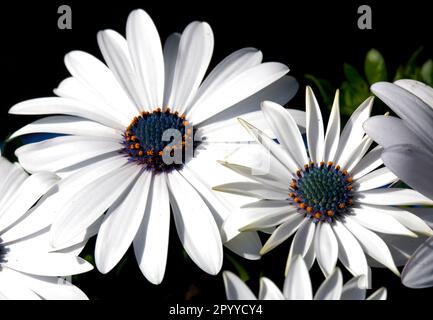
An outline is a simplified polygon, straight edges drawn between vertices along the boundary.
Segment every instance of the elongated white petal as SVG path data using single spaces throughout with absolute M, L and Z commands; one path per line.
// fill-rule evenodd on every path
M 433 199 L 433 188 L 432 184 L 433 178 L 433 170 L 430 170 L 433 164 L 433 154 L 426 152 L 420 148 L 408 145 L 397 145 L 390 148 L 387 148 L 382 155 L 382 158 L 387 167 L 403 181 L 410 186 L 428 198 Z
M 93 266 L 85 260 L 70 254 L 56 253 L 46 253 L 44 254 L 39 252 L 36 254 L 27 254 L 19 256 L 13 255 L 8 255 L 5 265 L 12 269 L 30 274 L 33 274 L 43 276 L 66 276 L 83 273 L 92 270 Z
M 109 173 L 97 179 L 74 194 L 68 203 L 64 204 L 62 208 L 57 208 L 58 215 L 51 228 L 51 235 L 50 240 L 53 247 L 55 248 L 63 245 L 72 239 L 95 221 L 121 196 L 140 171 L 134 164 L 129 164 L 122 168 Z
M 110 69 L 136 106 L 137 112 L 143 109 L 149 111 L 150 111 L 150 105 L 145 92 L 139 86 L 139 80 L 133 66 L 132 60 L 129 51 L 128 44 L 125 38 L 114 30 L 105 30 L 98 32 L 97 37 L 98 44 L 105 61 Z
M 105 104 L 105 108 L 110 110 L 115 115 L 122 120 L 122 123 L 127 125 L 136 114 L 137 110 L 133 102 L 123 89 L 110 69 L 98 59 L 88 53 L 81 51 L 72 51 L 65 55 L 64 61 L 67 68 L 74 78 L 81 82 L 82 85 L 86 86 L 92 91 L 99 96 L 101 102 Z M 77 99 L 78 97 L 74 95 L 69 97 Z
M 266 242 L 260 252 L 261 254 L 265 254 L 283 242 L 293 234 L 298 231 L 299 232 L 300 225 L 302 224 L 305 219 L 302 215 L 294 214 L 288 218 L 286 222 L 285 222 L 275 229 L 271 236 Z
M 242 231 L 258 230 L 270 228 L 281 224 L 285 222 L 293 215 L 298 215 L 297 208 L 293 206 L 289 206 L 288 202 L 281 201 L 284 205 L 277 207 L 267 207 L 254 209 L 250 209 L 240 210 L 238 214 L 244 216 L 244 220 L 246 224 L 239 229 Z M 270 200 L 265 202 L 271 202 Z
M 287 261 L 285 273 L 287 274 L 289 266 L 294 256 L 299 255 L 304 259 L 309 251 L 311 246 L 314 246 L 314 242 L 313 242 L 316 230 L 316 225 L 311 219 L 305 218 L 299 227 L 292 241 Z
M 147 279 L 154 284 L 158 284 L 162 282 L 165 272 L 169 240 L 170 216 L 170 204 L 167 183 L 165 175 L 154 175 L 151 188 L 149 192 L 145 214 L 134 240 L 134 250 L 137 261 L 141 270 Z
M 340 300 L 365 300 L 366 295 L 365 280 L 365 276 L 356 276 L 358 277 L 354 277 L 344 284 Z
M 373 97 L 369 97 L 354 111 L 344 128 L 342 132 L 340 137 L 339 146 L 335 157 L 336 163 L 345 162 L 352 153 L 354 149 L 359 145 L 365 133 L 363 127 L 362 127 L 365 120 L 369 118 L 373 103 Z
M 164 87 L 164 96 L 163 105 L 167 107 L 169 100 L 173 83 L 173 78 L 175 70 L 178 51 L 181 35 L 180 33 L 172 33 L 166 40 L 164 44 L 163 50 L 164 62 L 165 80 Z
M 28 211 L 40 198 L 43 195 L 57 183 L 59 179 L 56 175 L 48 172 L 39 172 L 27 178 L 9 199 L 9 201 L 0 208 L 0 233 L 24 216 Z
M 419 81 L 410 79 L 402 79 L 394 82 L 394 84 L 405 89 L 406 90 L 412 93 L 418 97 L 426 103 L 429 107 L 433 108 L 433 88 Z
M 341 272 L 339 268 L 336 268 L 334 272 L 327 277 L 327 279 L 323 282 L 314 296 L 314 300 L 340 300 L 342 292 L 343 284 L 343 277 Z
M 258 300 L 255 296 L 245 283 L 237 276 L 233 273 L 229 271 L 223 271 L 223 277 L 224 283 L 227 300 Z
M 343 223 L 336 221 L 332 224 L 332 228 L 337 238 L 339 245 L 338 251 L 340 260 L 349 271 L 355 276 L 364 275 L 365 277 L 363 280 L 365 281 L 364 285 L 368 285 L 368 279 L 369 269 L 366 258 L 364 252 L 359 243 L 353 235 L 346 228 Z
M 279 142 L 288 152 L 297 163 L 298 167 L 302 167 L 305 164 L 309 163 L 304 142 L 301 134 L 293 117 L 281 106 L 275 103 L 268 101 L 262 102 L 261 108 L 266 119 Z
M 284 200 L 288 198 L 288 195 L 281 189 L 252 182 L 234 182 L 213 187 L 213 190 L 218 191 L 230 193 L 252 197 L 259 199 Z
M 338 243 L 330 224 L 328 223 L 321 223 L 316 227 L 316 231 L 314 241 L 314 249 L 316 253 L 317 260 L 320 266 L 326 277 L 327 277 L 334 271 L 338 258 Z
M 424 146 L 424 142 L 418 137 L 414 131 L 410 129 L 404 121 L 398 118 L 391 116 L 374 116 L 366 121 L 363 126 L 367 134 L 379 144 L 385 148 L 387 148 L 399 144 L 411 144 L 415 145 Z
M 274 283 L 269 279 L 263 276 L 260 280 L 259 299 L 260 300 L 285 300 L 285 298 L 283 294 Z
M 379 82 L 371 86 L 371 91 L 393 110 L 418 137 L 425 142 L 427 147 L 431 142 L 431 138 L 433 135 L 433 128 L 430 123 L 433 123 L 433 113 L 431 107 L 418 97 L 412 93 L 395 84 L 383 82 Z M 433 148 L 429 150 L 433 152 Z
M 163 102 L 164 86 L 164 63 L 161 43 L 158 32 L 151 18 L 144 10 L 139 9 L 131 12 L 128 18 L 126 28 L 126 35 L 131 58 L 134 66 L 137 71 L 137 77 L 140 81 L 141 89 L 146 92 L 151 107 L 161 107 Z
M 402 281 L 405 286 L 412 288 L 424 288 L 433 286 L 433 237 L 431 237 L 421 245 L 414 253 L 407 263 L 403 270 L 402 275 Z
M 286 66 L 280 63 L 268 62 L 250 68 L 239 75 L 221 85 L 218 89 L 207 95 L 205 99 L 201 99 L 199 103 L 195 104 L 188 116 L 196 125 L 225 110 L 261 90 L 284 76 L 289 70 Z
M 192 22 L 184 30 L 181 37 L 177 53 L 176 65 L 174 72 L 171 92 L 168 104 L 177 111 L 182 114 L 186 111 L 192 98 L 196 93 L 206 71 L 212 56 L 214 44 L 213 32 L 208 24 L 204 22 Z
M 350 172 L 358 163 L 367 152 L 373 142 L 373 140 L 367 136 L 365 136 L 357 147 L 355 147 L 352 153 L 346 160 L 341 160 L 343 161 L 339 162 L 342 167 L 347 169 Z
M 351 218 L 361 225 L 370 230 L 387 234 L 393 234 L 409 236 L 416 237 L 416 234 L 409 230 L 396 219 L 391 215 L 384 213 L 383 210 L 375 210 L 371 207 L 360 205 L 360 206 L 352 208 L 353 215 L 351 215 Z
M 54 172 L 94 157 L 114 151 L 120 150 L 123 146 L 118 141 L 108 138 L 103 137 L 99 138 L 94 137 L 74 136 L 61 136 L 39 142 L 25 145 L 16 150 L 16 154 L 22 166 L 29 172 L 46 171 Z
M 113 128 L 120 130 L 124 130 L 129 123 L 117 118 L 111 116 L 102 110 L 86 103 L 69 98 L 49 97 L 51 98 L 38 98 L 21 102 L 13 106 L 8 112 L 12 114 L 31 115 L 62 114 L 80 117 L 92 120 Z
M 295 255 L 289 265 L 287 275 L 284 284 L 283 295 L 289 300 L 312 300 L 313 298 L 312 287 L 308 269 L 307 268 L 304 261 L 300 255 Z
M 240 118 L 239 117 L 239 121 L 244 128 L 255 138 L 257 142 L 261 144 L 267 152 L 269 152 L 285 166 L 289 169 L 290 172 L 295 173 L 299 168 L 295 160 L 278 144 L 260 130 L 249 123 Z
M 209 209 L 196 191 L 177 171 L 173 171 L 168 176 L 170 195 L 170 201 L 173 211 L 177 231 L 184 248 L 193 261 L 201 268 L 209 274 L 217 274 L 221 268 L 223 255 L 221 238 L 213 216 Z
M 385 288 L 380 288 L 368 297 L 367 300 L 386 300 L 387 298 L 387 289 Z
M 105 137 L 113 139 L 120 139 L 122 132 L 103 125 L 97 122 L 87 120 L 83 118 L 68 116 L 52 116 L 50 117 L 45 117 L 23 127 L 11 135 L 8 139 L 13 139 L 19 136 L 32 133 L 48 133 L 67 134 L 98 137 Z
M 374 148 L 369 152 L 352 168 L 351 173 L 354 180 L 358 179 L 362 177 L 366 174 L 372 171 L 381 165 L 383 162 L 381 158 L 381 155 L 383 151 L 383 147 L 379 146 L 377 146 Z
M 398 180 L 398 177 L 393 173 L 386 167 L 376 170 L 360 178 L 355 181 L 354 186 L 357 191 L 362 191 L 374 189 L 382 187 L 390 184 Z
M 144 215 L 151 179 L 151 174 L 143 173 L 138 178 L 133 184 L 131 188 L 127 190 L 125 198 L 121 197 L 110 207 L 100 228 L 95 247 L 95 260 L 98 270 L 102 273 L 108 273 L 121 259 L 134 239 Z
M 224 246 L 233 252 L 242 257 L 249 260 L 259 260 L 261 257 L 259 252 L 262 247 L 262 243 L 259 236 L 257 232 L 241 232 L 232 239 L 228 241 L 224 242 Z
M 307 121 L 306 119 L 307 127 L 307 137 L 308 147 L 310 158 L 313 162 L 318 163 L 323 160 L 324 150 L 324 132 L 323 121 L 319 106 L 317 101 L 311 88 L 307 86 L 306 91 L 306 111 Z
M 21 273 L 3 266 L 1 274 L 0 275 L 0 282 L 3 284 L 0 288 L 0 295 L 1 299 L 18 300 L 41 300 L 41 297 L 34 292 L 29 286 L 26 282 Z
M 335 95 L 333 104 L 332 108 L 327 127 L 324 144 L 324 151 L 323 160 L 326 162 L 330 161 L 334 161 L 335 156 L 338 148 L 340 136 L 340 113 L 339 94 L 339 90 L 337 90 Z
M 400 274 L 395 264 L 389 249 L 384 241 L 378 236 L 374 233 L 366 229 L 353 220 L 352 218 L 348 216 L 345 221 L 345 225 L 350 231 L 359 241 L 364 251 L 370 256 L 387 267 L 397 275 L 399 276 Z
M 367 204 L 380 205 L 433 205 L 433 200 L 431 200 L 414 190 L 401 188 L 389 188 L 385 189 L 377 189 L 365 191 L 357 192 L 357 201 Z

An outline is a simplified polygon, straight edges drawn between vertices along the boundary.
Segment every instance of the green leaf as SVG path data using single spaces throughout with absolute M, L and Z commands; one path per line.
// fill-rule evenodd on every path
M 419 56 L 423 50 L 423 47 L 420 47 L 412 54 L 407 63 L 404 69 L 404 73 L 403 78 L 417 79 L 417 72 L 418 70 L 417 63 Z
M 382 81 L 386 81 L 388 77 L 387 76 L 387 71 L 384 59 L 382 55 L 379 51 L 375 49 L 371 49 L 367 54 L 365 60 L 364 68 L 367 79 L 370 85 L 376 82 Z
M 343 67 L 344 73 L 347 79 L 350 86 L 355 92 L 360 94 L 364 94 L 369 91 L 369 87 L 367 83 L 363 77 L 361 75 L 354 67 L 349 64 L 345 63 Z
M 421 80 L 423 81 L 427 84 L 431 86 L 433 86 L 433 61 L 432 59 L 428 59 L 423 65 L 420 72 L 421 74 Z
M 240 278 L 241 279 L 245 282 L 249 280 L 250 278 L 250 277 L 247 270 L 234 258 L 231 255 L 227 254 L 226 253 L 227 260 L 228 260 L 232 263 L 236 270 Z

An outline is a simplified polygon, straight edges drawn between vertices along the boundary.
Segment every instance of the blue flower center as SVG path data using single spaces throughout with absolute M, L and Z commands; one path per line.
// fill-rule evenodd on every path
M 316 223 L 320 221 L 332 222 L 334 219 L 347 213 L 349 209 L 353 204 L 352 195 L 352 184 L 353 180 L 350 174 L 345 170 L 341 170 L 339 165 L 334 166 L 331 161 L 326 165 L 322 162 L 319 164 L 311 163 L 304 166 L 304 169 L 297 172 L 297 179 L 293 179 L 290 188 L 290 196 L 298 207 L 300 212 L 306 215 L 306 217 L 311 218 Z
M 165 172 L 182 168 L 185 161 L 187 147 L 193 148 L 193 129 L 186 120 L 184 115 L 180 115 L 176 112 L 172 113 L 168 108 L 162 112 L 159 108 L 151 112 L 142 112 L 139 116 L 134 118 L 131 123 L 126 129 L 124 133 L 124 146 L 122 153 L 126 154 L 130 161 L 136 162 L 142 165 L 148 170 L 155 172 Z

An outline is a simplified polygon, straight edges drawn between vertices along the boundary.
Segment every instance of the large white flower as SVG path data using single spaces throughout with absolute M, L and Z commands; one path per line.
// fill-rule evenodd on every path
M 369 275 L 371 265 L 384 265 L 399 275 L 396 265 L 402 265 L 420 241 L 416 235 L 432 235 L 432 230 L 424 221 L 404 208 L 395 207 L 425 204 L 432 205 L 433 201 L 413 190 L 401 188 L 382 188 L 395 182 L 398 178 L 385 167 L 377 169 L 382 163 L 380 156 L 382 148 L 376 147 L 369 151 L 372 141 L 364 132 L 362 125 L 370 115 L 373 99 L 369 98 L 356 109 L 340 135 L 338 92 L 336 96 L 325 134 L 320 109 L 311 89 L 306 87 L 306 129 L 308 152 L 293 118 L 278 103 L 264 102 L 261 109 L 280 144 L 274 141 L 261 131 L 244 120 L 240 122 L 258 141 L 261 149 L 256 154 L 239 151 L 236 163 L 229 157 L 221 164 L 249 178 L 250 182 L 237 182 L 216 186 L 215 190 L 246 195 L 261 200 L 243 206 L 240 210 L 229 216 L 222 227 L 228 240 L 239 232 L 264 229 L 273 233 L 261 250 L 262 255 L 274 248 L 294 234 L 287 265 L 295 254 L 299 254 L 303 257 L 310 268 L 316 259 L 325 275 L 330 275 L 339 259 L 353 275 Z M 409 241 L 407 236 L 416 238 Z M 372 258 L 367 260 L 365 253 Z M 268 163 L 267 169 L 262 165 Z
M 366 290 L 364 285 L 363 276 L 354 277 L 343 285 L 343 278 L 342 273 L 338 267 L 325 280 L 321 285 L 314 296 L 309 271 L 302 257 L 298 255 L 292 259 L 288 268 L 288 272 L 284 282 L 284 286 L 282 291 L 276 286 L 274 282 L 265 277 L 261 277 L 258 299 L 263 300 L 366 300 Z M 250 289 L 240 278 L 230 271 L 225 271 L 223 275 L 226 294 L 228 300 L 256 300 L 257 298 Z M 387 296 L 387 292 L 386 288 L 380 288 L 369 296 L 367 300 L 386 300 Z
M 56 185 L 58 177 L 52 173 L 40 172 L 30 176 L 17 164 L 12 164 L 0 155 L 0 275 L 0 299 L 11 299 L 15 300 L 28 299 L 87 299 L 87 297 L 80 289 L 61 277 L 82 273 L 93 269 L 92 265 L 77 256 L 86 243 L 87 235 L 82 234 L 75 238 L 75 246 L 54 252 L 49 244 L 48 229 L 40 230 L 27 225 L 29 236 L 21 239 L 19 232 L 32 216 L 33 208 L 31 208 L 38 200 L 42 196 Z
M 382 158 L 386 166 L 403 181 L 413 188 L 433 200 L 433 170 L 429 169 L 433 167 L 433 88 L 414 80 L 398 80 L 394 84 L 384 82 L 376 83 L 370 89 L 401 118 L 390 116 L 377 116 L 370 119 L 364 124 L 364 128 L 369 136 L 384 148 Z M 431 237 L 414 253 L 402 272 L 402 281 L 407 286 L 415 288 L 433 286 L 433 237 Z M 414 208 L 412 212 L 433 224 L 433 208 Z
M 213 193 L 208 183 L 214 176 L 224 182 L 233 174 L 227 169 L 222 170 L 214 159 L 240 142 L 251 138 L 240 130 L 234 117 L 241 114 L 257 124 L 263 122 L 258 103 L 268 95 L 285 104 L 297 90 L 297 82 L 292 78 L 283 76 L 289 71 L 285 65 L 278 63 L 262 63 L 262 52 L 252 48 L 244 48 L 233 53 L 216 66 L 202 83 L 213 52 L 214 40 L 210 26 L 203 22 L 191 22 L 181 34 L 172 34 L 162 47 L 156 27 L 150 17 L 142 9 L 130 13 L 126 28 L 126 39 L 111 29 L 98 33 L 98 43 L 108 67 L 96 58 L 84 52 L 76 51 L 66 54 L 65 63 L 72 76 L 64 80 L 54 92 L 59 96 L 31 100 L 20 103 L 11 108 L 10 114 L 62 114 L 41 119 L 19 130 L 12 137 L 37 132 L 52 132 L 66 135 L 24 146 L 15 151 L 20 162 L 30 173 L 45 170 L 55 172 L 63 178 L 58 186 L 59 190 L 41 205 L 38 214 L 48 214 L 56 217 L 51 229 L 51 242 L 54 247 L 63 246 L 92 224 L 108 210 L 98 234 L 95 252 L 96 266 L 102 273 L 109 272 L 122 257 L 132 242 L 140 269 L 149 281 L 156 284 L 162 281 L 166 266 L 171 206 L 178 235 L 187 253 L 198 266 L 210 274 L 216 274 L 220 270 L 222 262 L 222 241 L 219 228 L 234 206 L 225 198 Z M 232 240 L 225 245 L 246 258 L 257 259 L 261 243 L 256 233 L 249 233 Z M 302 113 L 293 110 L 292 114 L 302 123 Z M 42 217 L 36 222 L 42 227 L 45 221 Z M 180 154 L 185 159 L 178 161 L 174 157 Z

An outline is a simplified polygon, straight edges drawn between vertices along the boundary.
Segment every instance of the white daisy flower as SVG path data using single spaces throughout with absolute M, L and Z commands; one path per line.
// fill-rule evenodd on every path
M 343 285 L 343 278 L 342 273 L 338 267 L 323 281 L 313 298 L 313 291 L 309 271 L 302 257 L 299 254 L 292 259 L 289 266 L 287 275 L 284 282 L 284 286 L 282 291 L 276 286 L 274 282 L 265 277 L 261 277 L 258 299 L 261 300 L 366 300 L 366 291 L 364 284 L 363 276 L 354 277 Z M 228 300 L 256 300 L 257 298 L 247 285 L 237 276 L 233 273 L 229 271 L 224 271 L 223 276 L 226 294 Z M 367 300 L 386 300 L 387 296 L 387 292 L 386 288 L 382 287 L 369 296 Z
M 56 185 L 58 177 L 52 173 L 40 172 L 30 176 L 17 164 L 12 164 L 0 155 L 0 212 L 0 299 L 26 300 L 53 299 L 87 299 L 86 295 L 78 288 L 62 277 L 83 273 L 93 269 L 92 265 L 77 256 L 86 243 L 87 237 L 83 234 L 76 237 L 74 246 L 53 253 L 48 240 L 48 228 L 41 230 L 37 229 L 29 230 L 30 235 L 21 239 L 17 233 L 31 216 L 34 209 L 32 207 L 38 200 L 42 196 Z
M 130 13 L 126 28 L 126 39 L 111 29 L 98 33 L 98 43 L 108 67 L 94 57 L 84 52 L 76 51 L 66 54 L 65 63 L 72 76 L 64 80 L 54 92 L 59 96 L 31 100 L 20 103 L 11 108 L 10 114 L 62 114 L 41 119 L 19 130 L 12 137 L 35 132 L 52 132 L 66 135 L 20 147 L 15 153 L 23 167 L 30 172 L 45 170 L 55 172 L 63 178 L 58 187 L 60 189 L 42 204 L 39 211 L 56 217 L 51 229 L 51 242 L 54 247 L 64 246 L 78 234 L 90 226 L 108 210 L 98 234 L 95 252 L 96 265 L 99 271 L 106 274 L 117 264 L 132 242 L 140 269 L 148 280 L 157 285 L 162 281 L 166 266 L 171 206 L 178 235 L 187 253 L 198 266 L 210 274 L 216 274 L 221 269 L 223 254 L 219 228 L 234 206 L 224 198 L 214 194 L 208 182 L 215 176 L 226 181 L 232 174 L 228 169 L 221 170 L 214 159 L 221 156 L 221 146 L 231 149 L 240 141 L 247 141 L 251 138 L 239 129 L 235 116 L 243 114 L 249 119 L 257 123 L 263 122 L 258 103 L 266 96 L 274 97 L 284 104 L 292 97 L 297 89 L 297 82 L 292 78 L 283 76 L 289 71 L 285 65 L 272 62 L 262 63 L 262 52 L 252 48 L 244 48 L 233 53 L 216 66 L 202 83 L 213 52 L 214 40 L 210 26 L 204 22 L 193 22 L 187 26 L 182 34 L 172 34 L 162 47 L 156 27 L 150 17 L 142 9 Z M 257 233 L 249 233 L 230 240 L 225 246 L 246 258 L 257 259 L 261 244 Z M 292 114 L 302 123 L 302 113 L 293 110 Z M 170 163 L 172 156 L 180 155 L 181 159 Z M 44 227 L 44 217 L 35 222 Z M 203 141 L 198 147 L 196 141 Z
M 382 163 L 380 156 L 382 148 L 378 146 L 369 151 L 372 141 L 364 132 L 362 125 L 369 117 L 373 101 L 370 97 L 356 109 L 340 135 L 338 91 L 332 109 L 327 129 L 325 133 L 320 109 L 311 89 L 306 87 L 306 129 L 308 152 L 293 118 L 278 104 L 271 102 L 263 102 L 262 109 L 266 119 L 278 139 L 279 144 L 243 119 L 241 123 L 261 144 L 261 152 L 257 154 L 244 154 L 237 163 L 222 161 L 223 165 L 251 179 L 249 182 L 235 182 L 214 187 L 215 190 L 245 195 L 261 200 L 244 206 L 225 221 L 223 229 L 228 240 L 239 232 L 264 229 L 273 233 L 261 250 L 262 255 L 273 249 L 294 234 L 287 265 L 296 254 L 300 254 L 310 268 L 316 259 L 325 275 L 329 277 L 339 259 L 354 276 L 370 274 L 369 266 L 380 264 L 400 275 L 396 265 L 403 265 L 407 258 L 407 251 L 414 250 L 414 242 L 419 243 L 418 239 L 407 244 L 405 236 L 432 235 L 432 229 L 421 219 L 407 210 L 395 206 L 432 205 L 433 201 L 413 190 L 400 188 L 381 188 L 397 181 L 397 177 L 386 167 L 378 168 Z M 263 157 L 270 157 L 270 165 L 266 172 L 254 163 L 264 163 Z M 366 254 L 374 260 L 367 259 Z
M 390 116 L 377 116 L 370 119 L 364 124 L 364 128 L 369 136 L 384 148 L 382 159 L 387 167 L 404 182 L 427 197 L 433 200 L 433 171 L 428 169 L 433 167 L 433 88 L 414 80 L 399 80 L 393 83 L 382 82 L 374 84 L 370 89 L 401 118 Z M 431 237 L 415 252 L 403 270 L 402 275 L 402 281 L 406 286 L 416 288 L 433 286 L 433 237 Z M 424 219 L 433 227 L 433 208 L 413 208 L 413 213 Z

